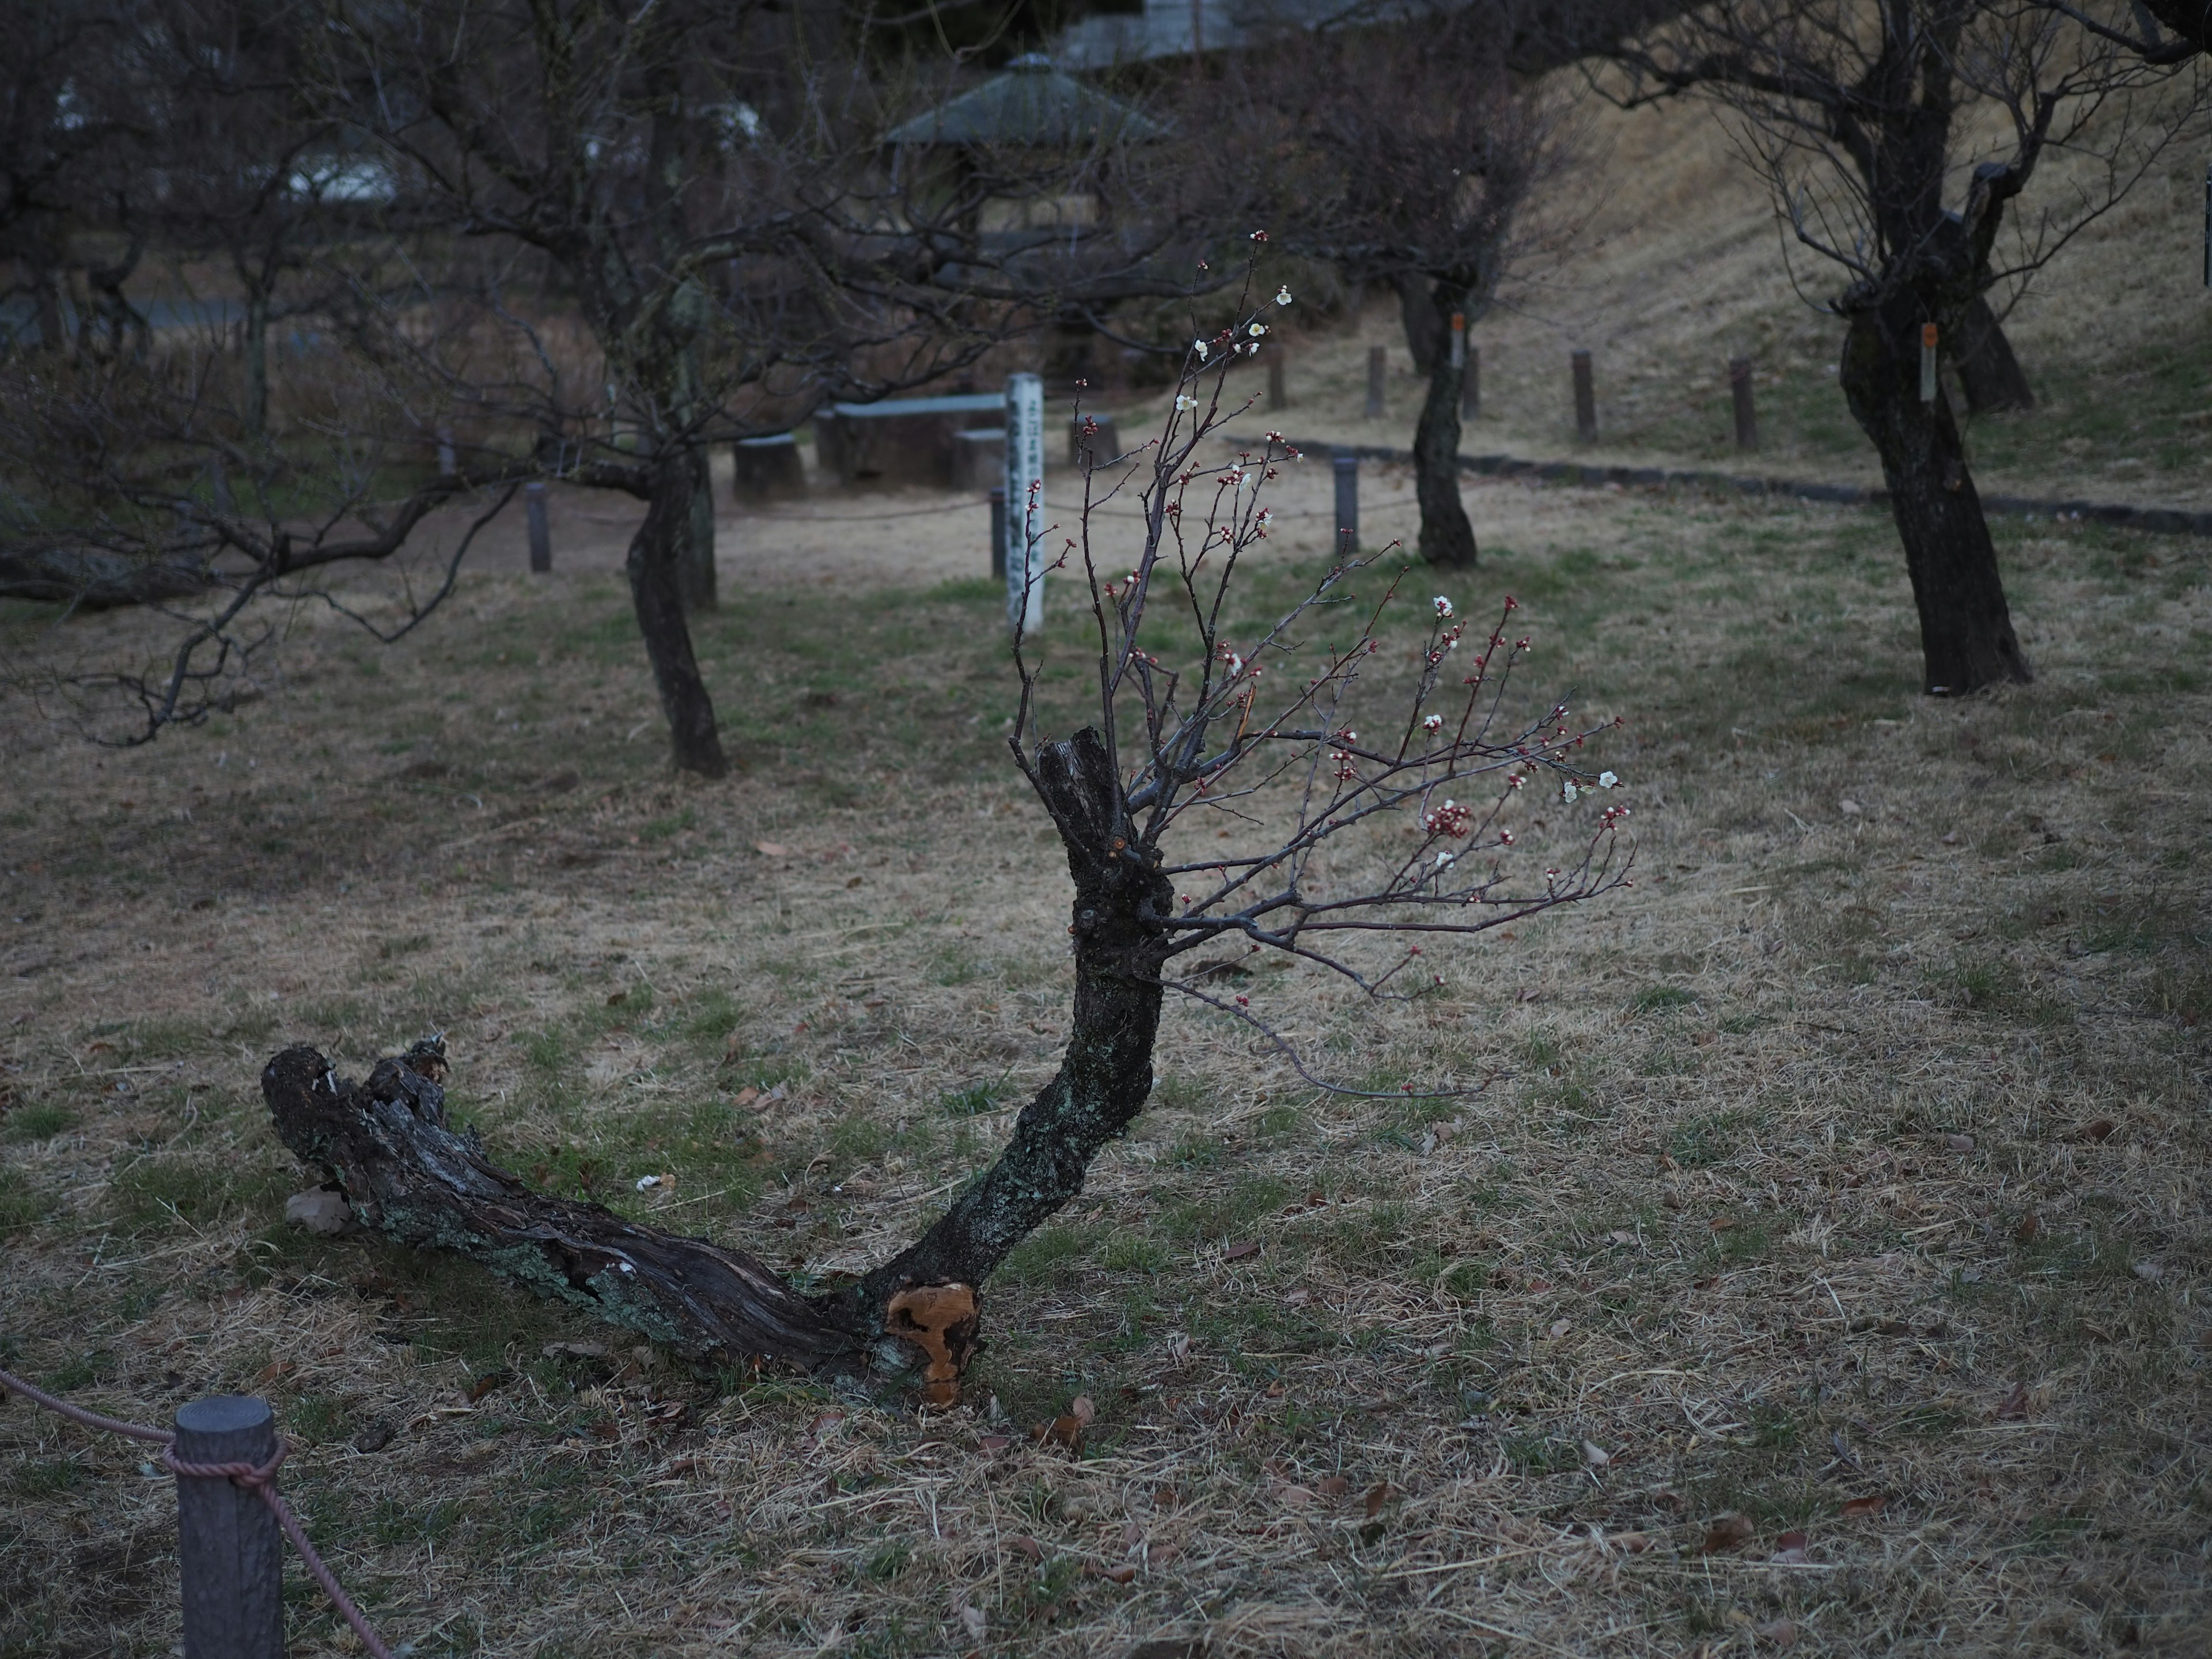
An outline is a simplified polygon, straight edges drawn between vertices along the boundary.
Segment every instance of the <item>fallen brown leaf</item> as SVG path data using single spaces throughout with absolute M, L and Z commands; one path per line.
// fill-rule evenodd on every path
M 2117 1126 L 2114 1121 L 2110 1119 L 2099 1119 L 2084 1127 L 2081 1132 L 2081 1138 L 2093 1142 L 2100 1142 L 2106 1140 L 2115 1132 Z
M 1951 1150 L 1960 1152 L 1970 1152 L 1973 1150 L 1976 1143 L 1972 1136 L 1961 1133 L 1950 1133 L 1944 1136 L 1944 1144 Z
M 1715 1231 L 1722 1231 L 1734 1229 L 1737 1224 L 1737 1219 L 1729 1214 L 1713 1217 L 1708 1223 L 1709 1229 Z
M 766 841 L 759 841 L 755 843 L 756 850 L 763 855 L 770 858 L 783 858 L 790 855 L 792 849 L 784 844 Z
M 1068 1413 L 1086 1427 L 1097 1419 L 1097 1409 L 1093 1401 L 1086 1395 L 1079 1395 L 1071 1402 Z
M 1349 1492 L 1349 1481 L 1343 1476 L 1330 1476 L 1319 1482 L 1317 1490 L 1322 1496 L 1333 1499 L 1344 1498 Z
M 472 1404 L 481 1401 L 485 1397 L 514 1379 L 514 1373 L 504 1370 L 497 1370 L 485 1374 L 474 1380 L 467 1389 L 467 1400 Z
M 1652 1540 L 1649 1534 L 1640 1531 L 1632 1531 L 1611 1535 L 1604 1540 L 1614 1549 L 1625 1553 L 1640 1553 L 1647 1551 L 1652 1547 Z
M 1044 1556 L 1043 1547 L 1032 1537 L 1026 1534 L 1013 1534 L 1006 1540 L 1009 1547 L 1033 1562 L 1041 1562 Z
M 1776 1548 L 1771 1558 L 1774 1562 L 1789 1565 L 1803 1564 L 1808 1559 L 1808 1534 L 1801 1529 L 1793 1529 L 1782 1534 L 1776 1539 Z
M 1747 1516 L 1732 1513 L 1721 1516 L 1710 1522 L 1702 1547 L 1704 1553 L 1718 1553 L 1739 1548 L 1753 1538 L 1756 1530 Z
M 1887 1494 L 1872 1494 L 1846 1500 L 1841 1507 L 1841 1516 L 1845 1519 L 1871 1518 L 1881 1515 L 1889 1500 Z
M 1224 1260 L 1231 1261 L 1245 1259 L 1259 1253 L 1262 1247 L 1258 1242 L 1248 1242 L 1228 1246 L 1224 1252 Z
M 1391 1488 L 1386 1481 L 1377 1483 L 1365 1493 L 1364 1501 L 1364 1515 L 1370 1520 L 1377 1516 L 1391 1495 Z
M 1761 1640 L 1775 1647 L 1785 1649 L 1795 1645 L 1798 1633 L 1795 1622 L 1785 1618 L 1766 1621 L 1755 1626 L 1754 1633 Z
M 1065 1447 L 1072 1452 L 1080 1449 L 1084 1425 L 1082 1420 L 1073 1414 L 1061 1414 L 1048 1424 L 1039 1425 L 1036 1437 L 1041 1443 L 1054 1442 Z
M 825 1410 L 817 1414 L 810 1425 L 809 1434 L 811 1437 L 818 1441 L 845 1418 L 846 1414 L 842 1410 Z
M 2039 1234 L 2041 1228 L 2039 1218 L 2036 1212 L 2030 1211 L 2023 1217 L 2014 1230 L 2014 1237 L 2021 1243 L 2030 1243 Z
M 2021 1420 L 2027 1416 L 2029 1410 L 2028 1395 L 2024 1383 L 2020 1383 L 1995 1407 L 1994 1415 L 1999 1420 Z

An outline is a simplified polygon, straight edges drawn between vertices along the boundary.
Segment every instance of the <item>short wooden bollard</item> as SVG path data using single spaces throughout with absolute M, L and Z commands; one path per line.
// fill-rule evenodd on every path
M 1387 347 L 1375 346 L 1369 351 L 1365 411 L 1366 417 L 1371 419 L 1380 418 L 1384 415 L 1387 373 Z
M 1463 419 L 1477 418 L 1480 414 L 1480 349 L 1470 343 L 1468 348 L 1462 382 L 1462 411 Z
M 179 1549 L 185 1659 L 283 1659 L 282 1571 L 283 1540 L 274 1513 L 257 1493 L 228 1480 L 178 1476 Z M 265 1401 L 246 1396 L 215 1396 L 188 1403 L 177 1413 L 173 1454 L 181 1462 L 268 1464 L 276 1453 L 274 1416 Z
M 1284 359 L 1278 354 L 1270 356 L 1267 365 L 1267 390 L 1268 407 L 1271 411 L 1280 411 L 1289 407 L 1285 387 Z
M 1004 484 L 991 486 L 989 493 L 992 558 L 991 574 L 994 580 L 1003 582 L 1006 577 L 1006 492 Z
M 1729 362 L 1729 376 L 1732 397 L 1735 442 L 1739 451 L 1752 451 L 1759 448 L 1751 362 L 1747 357 L 1734 357 Z
M 529 568 L 532 573 L 549 573 L 552 568 L 551 552 L 544 484 L 542 481 L 533 481 L 525 485 L 526 511 L 529 552 Z
M 1338 528 L 1337 550 L 1340 558 L 1349 558 L 1357 550 L 1358 542 L 1358 459 L 1355 456 L 1338 452 L 1333 458 L 1335 517 Z
M 1583 442 L 1594 441 L 1597 434 L 1591 354 L 1587 349 L 1572 352 L 1571 362 L 1577 437 Z

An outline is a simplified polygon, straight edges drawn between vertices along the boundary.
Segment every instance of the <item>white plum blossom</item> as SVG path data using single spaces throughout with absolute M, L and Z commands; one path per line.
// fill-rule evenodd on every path
M 1566 781 L 1562 787 L 1561 798 L 1564 803 L 1572 804 L 1578 797 L 1579 791 L 1576 784 L 1571 781 Z
M 1601 772 L 1597 781 L 1601 788 L 1610 789 L 1615 787 L 1619 781 L 1617 775 L 1609 769 Z
M 1455 609 L 1451 601 L 1445 596 L 1439 595 L 1435 597 L 1432 602 L 1436 615 L 1440 620 L 1451 618 L 1455 614 Z
M 1175 407 L 1178 412 L 1186 412 L 1195 409 L 1197 400 L 1188 394 L 1180 394 L 1176 398 Z
M 1248 332 L 1255 338 L 1263 336 L 1268 331 L 1266 325 L 1255 320 L 1249 325 Z
M 1208 349 L 1207 343 L 1202 337 L 1194 340 L 1194 349 L 1201 362 L 1207 357 Z
M 1289 307 L 1292 302 L 1292 297 L 1285 284 L 1279 288 L 1273 301 L 1279 307 Z
M 1431 714 L 1424 718 L 1422 724 L 1424 729 L 1431 733 L 1439 731 L 1443 722 L 1441 715 Z

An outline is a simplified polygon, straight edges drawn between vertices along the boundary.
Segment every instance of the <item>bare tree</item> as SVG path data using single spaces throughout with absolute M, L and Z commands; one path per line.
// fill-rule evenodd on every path
M 1421 556 L 1437 567 L 1466 568 L 1477 560 L 1477 538 L 1460 499 L 1458 463 L 1465 359 L 1448 348 L 1453 316 L 1470 329 L 1488 312 L 1508 271 L 1546 240 L 1528 217 L 1534 202 L 1570 162 L 1571 121 L 1558 99 L 1514 72 L 1511 8 L 1479 3 L 1413 22 L 1335 30 L 1276 45 L 1241 69 L 1248 87 L 1240 121 L 1249 151 L 1269 159 L 1277 191 L 1271 225 L 1286 250 L 1333 264 L 1348 281 L 1389 285 L 1400 297 L 1409 347 L 1429 382 L 1413 443 Z
M 449 504 L 495 503 L 528 477 L 623 491 L 647 506 L 627 561 L 634 605 L 681 769 L 712 775 L 727 765 L 686 613 L 714 601 L 708 446 L 793 426 L 827 398 L 869 398 L 934 380 L 1074 295 L 1101 301 L 1132 281 L 1170 291 L 1152 256 L 1173 228 L 1138 231 L 1109 212 L 1073 236 L 1050 227 L 980 229 L 981 204 L 1017 205 L 1104 170 L 1121 138 L 1105 129 L 981 155 L 954 183 L 901 176 L 879 146 L 897 94 L 927 95 L 919 82 L 886 81 L 827 10 L 684 0 L 641 9 L 595 1 L 556 9 L 511 0 L 390 9 L 322 1 L 170 0 L 137 14 L 103 86 L 156 112 L 140 166 L 167 184 L 137 216 L 174 276 L 196 254 L 219 250 L 245 299 L 242 376 L 204 329 L 173 328 L 137 360 L 82 354 L 59 368 L 14 359 L 0 392 L 0 450 L 27 487 L 0 536 L 0 590 L 78 603 L 181 601 L 176 647 L 161 663 L 82 677 L 60 690 L 125 700 L 140 738 L 216 707 L 259 639 L 258 601 L 331 596 L 331 569 L 422 552 L 416 532 Z M 284 305 L 313 340 L 313 373 L 292 376 L 282 420 L 272 416 L 265 324 Z M 453 587 L 447 563 L 378 630 L 410 628 Z
M 2014 0 L 1720 0 L 1613 54 L 1629 74 L 1625 102 L 1692 91 L 1716 98 L 1734 118 L 1744 152 L 1766 175 L 1798 245 L 1842 268 L 1844 287 L 1826 303 L 1846 325 L 1839 379 L 1853 415 L 1880 454 L 1918 606 L 1928 693 L 1954 695 L 2033 674 L 2013 629 L 1991 540 L 1947 396 L 1923 366 L 1924 330 L 1949 354 L 1990 314 L 1985 297 L 1995 288 L 2017 292 L 2077 232 L 2118 201 L 2204 105 L 2202 67 L 2152 61 L 2121 7 L 2103 22 L 2072 5 Z M 2025 196 L 2039 169 L 2062 157 L 2074 172 L 2051 204 L 2030 212 Z
M 1017 635 L 1013 658 L 1022 691 L 1012 755 L 1060 836 L 1073 881 L 1073 1028 L 1060 1069 L 1021 1112 L 1005 1150 L 915 1242 L 848 1289 L 809 1299 L 743 1252 L 629 1224 L 603 1209 L 537 1194 L 447 1127 L 435 1049 L 381 1063 L 365 1085 L 340 1082 L 314 1049 L 292 1048 L 271 1060 L 263 1081 L 279 1133 L 301 1159 L 340 1187 L 360 1221 L 408 1243 L 456 1249 L 543 1292 L 581 1302 L 697 1357 L 771 1358 L 810 1367 L 920 1372 L 939 1398 L 951 1398 L 975 1336 L 980 1286 L 1018 1242 L 1080 1191 L 1091 1161 L 1144 1107 L 1165 996 L 1187 997 L 1305 1066 L 1246 995 L 1222 988 L 1222 970 L 1244 954 L 1276 951 L 1378 1000 L 1419 998 L 1444 983 L 1438 946 L 1609 890 L 1629 879 L 1611 773 L 1589 769 L 1583 748 L 1612 723 L 1578 723 L 1563 701 L 1512 713 L 1513 677 L 1531 647 L 1507 598 L 1493 627 L 1471 627 L 1449 597 L 1405 592 L 1407 569 L 1389 557 L 1332 567 L 1269 629 L 1232 638 L 1232 592 L 1270 529 L 1267 484 L 1298 459 L 1279 437 L 1225 465 L 1215 464 L 1228 365 L 1263 349 L 1275 307 L 1265 304 L 1192 346 L 1165 428 L 1126 470 L 1091 472 L 1079 528 L 1052 561 L 1082 581 L 1097 699 L 1080 730 L 1048 736 L 1040 724 L 1041 641 Z M 1135 492 L 1144 531 L 1124 554 L 1098 507 Z M 1534 823 L 1534 800 L 1551 802 L 1552 830 Z M 1454 1092 L 1449 1077 L 1402 1091 Z

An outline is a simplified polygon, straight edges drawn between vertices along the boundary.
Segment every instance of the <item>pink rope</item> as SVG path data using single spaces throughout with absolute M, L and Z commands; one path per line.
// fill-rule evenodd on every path
M 275 1455 L 264 1465 L 244 1462 L 193 1463 L 175 1457 L 173 1433 L 89 1412 L 41 1390 L 3 1369 L 0 1369 L 0 1386 L 83 1425 L 165 1446 L 160 1462 L 174 1474 L 185 1478 L 223 1479 L 257 1494 L 270 1509 L 313 1577 L 361 1641 L 372 1659 L 392 1659 L 390 1652 L 309 1541 L 299 1520 L 275 1488 L 276 1474 L 289 1453 L 289 1443 L 280 1437 Z
M 172 1433 L 96 1413 L 75 1406 L 42 1390 L 4 1370 L 0 1370 L 0 1385 L 20 1394 L 33 1402 L 78 1423 L 145 1442 L 166 1444 L 173 1438 Z

